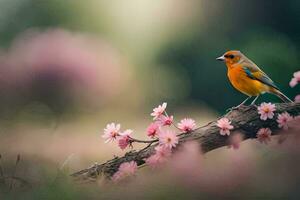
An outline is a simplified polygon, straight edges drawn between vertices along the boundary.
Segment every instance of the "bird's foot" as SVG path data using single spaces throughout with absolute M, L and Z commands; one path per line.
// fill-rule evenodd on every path
M 234 111 L 232 110 L 237 110 L 242 106 L 236 106 L 229 108 L 225 111 L 227 112 Z
M 251 107 L 257 108 L 259 107 L 255 104 L 250 104 Z
M 233 110 L 238 109 L 237 107 L 232 107 L 227 109 L 226 108 L 226 112 L 229 112 Z
M 234 110 L 238 110 L 243 107 L 247 107 L 247 106 L 242 104 L 242 105 L 235 106 L 227 109 L 226 112 L 229 112 Z

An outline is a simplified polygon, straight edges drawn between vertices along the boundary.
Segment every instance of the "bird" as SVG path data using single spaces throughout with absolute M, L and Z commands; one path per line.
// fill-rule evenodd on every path
M 248 96 L 248 97 L 237 106 L 232 108 L 238 108 L 246 103 L 250 98 L 255 97 L 253 101 L 249 104 L 254 106 L 256 101 L 260 95 L 266 93 L 270 93 L 275 95 L 280 98 L 284 102 L 293 102 L 287 96 L 283 94 L 268 75 L 264 72 L 253 62 L 242 53 L 237 50 L 231 50 L 226 52 L 221 56 L 215 59 L 219 61 L 223 61 L 227 67 L 227 75 L 231 84 L 232 84 L 235 89 Z

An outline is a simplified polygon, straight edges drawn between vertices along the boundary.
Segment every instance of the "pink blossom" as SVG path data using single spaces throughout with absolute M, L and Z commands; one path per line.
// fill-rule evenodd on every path
M 268 128 L 263 128 L 259 129 L 259 130 L 256 135 L 259 141 L 260 142 L 266 144 L 270 141 L 271 141 L 271 135 L 272 131 Z
M 120 165 L 118 171 L 113 175 L 112 180 L 115 181 L 115 182 L 125 178 L 129 176 L 131 176 L 135 174 L 137 170 L 137 163 L 135 161 L 131 161 L 129 162 L 125 162 Z
M 217 125 L 220 129 L 220 134 L 224 136 L 225 135 L 230 135 L 230 130 L 234 128 L 231 124 L 231 121 L 227 118 L 222 118 L 217 121 Z
M 165 131 L 160 132 L 159 137 L 159 141 L 160 145 L 164 146 L 165 147 L 170 149 L 174 147 L 178 144 L 178 138 L 174 132 L 169 130 L 165 130 Z
M 118 138 L 118 146 L 123 150 L 130 144 L 131 138 L 130 136 L 133 131 L 129 129 L 127 130 L 126 130 L 122 133 L 120 133 L 120 136 Z
M 152 123 L 148 126 L 147 130 L 147 134 L 148 136 L 153 138 L 154 137 L 158 135 L 159 127 L 160 126 L 156 123 Z
M 291 80 L 289 84 L 290 84 L 290 87 L 295 87 L 300 81 L 300 71 L 298 71 L 294 73 L 293 76 L 294 76 Z
M 173 122 L 173 116 L 168 116 L 162 115 L 157 118 L 157 123 L 161 125 L 162 126 L 170 126 Z
M 170 148 L 166 148 L 165 146 L 160 146 L 160 145 L 156 147 L 155 146 L 156 155 L 157 155 L 161 158 L 169 157 L 171 155 L 171 151 Z
M 159 107 L 154 108 L 152 114 L 151 112 L 151 117 L 152 115 L 154 120 L 155 120 L 159 117 L 164 113 L 167 106 L 167 104 L 165 101 L 163 104 L 158 106 Z
M 279 128 L 283 128 L 284 130 L 288 130 L 289 126 L 288 128 L 288 123 L 293 120 L 293 118 L 289 113 L 285 112 L 283 113 L 278 115 L 277 120 L 278 126 Z
M 258 112 L 260 115 L 260 119 L 263 120 L 272 119 L 274 115 L 274 111 L 276 110 L 275 105 L 276 104 L 268 103 L 261 103 L 261 104 L 258 108 Z
M 110 123 L 112 124 L 107 124 L 106 128 L 104 130 L 104 134 L 101 136 L 105 139 L 105 143 L 111 142 L 111 141 L 115 140 L 120 133 L 120 126 L 121 128 L 120 124 Z
M 196 127 L 195 120 L 194 120 L 190 118 L 185 118 L 181 120 L 179 124 L 178 122 L 178 128 L 182 131 L 186 133 L 191 131 L 195 129 Z
M 152 155 L 146 159 L 145 160 L 146 164 L 153 168 L 159 167 L 158 166 L 158 165 L 166 161 L 167 159 L 171 154 L 171 149 L 164 146 L 159 146 L 155 147 L 155 154 Z
M 300 94 L 296 96 L 294 100 L 295 102 L 299 103 L 300 101 Z

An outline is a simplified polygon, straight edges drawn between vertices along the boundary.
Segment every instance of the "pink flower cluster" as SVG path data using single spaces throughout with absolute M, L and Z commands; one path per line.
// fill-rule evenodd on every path
M 168 116 L 166 113 L 166 111 L 167 103 L 164 103 L 153 109 L 153 112 L 149 115 L 153 116 L 153 118 L 154 122 L 149 125 L 147 129 L 147 135 L 152 138 L 158 137 L 158 136 L 161 131 L 161 127 L 165 126 L 169 126 L 173 124 L 173 116 Z
M 159 107 L 154 108 L 152 113 L 151 114 L 153 117 L 154 122 L 148 126 L 147 132 L 148 136 L 153 137 L 158 136 L 158 133 L 161 127 L 164 126 L 171 126 L 173 123 L 174 117 L 172 116 L 168 116 L 166 112 L 167 103 L 162 103 L 164 104 L 157 106 Z M 177 128 L 181 131 L 185 133 L 186 133 L 190 132 L 196 129 L 196 124 L 194 120 L 190 118 L 184 118 L 177 124 Z
M 269 103 L 262 103 L 258 108 L 258 114 L 260 114 L 260 119 L 262 120 L 273 119 L 276 108 L 275 104 Z M 278 114 L 277 117 L 276 122 L 278 123 L 278 127 L 283 129 L 284 130 L 288 130 L 291 122 L 296 118 L 298 117 L 296 116 L 295 118 L 285 111 L 284 113 Z M 272 131 L 268 128 L 261 128 L 257 133 L 257 137 L 260 142 L 267 144 L 271 139 L 271 135 Z M 300 71 L 298 71 L 293 74 L 293 77 L 290 82 L 290 87 L 295 87 L 299 82 L 300 84 Z M 300 94 L 295 97 L 295 102 L 300 102 Z
M 258 107 L 258 114 L 260 114 L 260 119 L 262 120 L 273 119 L 273 118 L 275 114 L 276 108 L 275 104 L 269 103 L 261 103 Z M 288 113 L 286 112 L 283 113 L 277 115 L 276 123 L 277 122 L 278 123 L 278 127 L 283 129 L 284 130 L 288 130 L 290 122 L 295 118 Z M 257 137 L 260 142 L 266 144 L 271 140 L 271 136 L 272 132 L 269 128 L 261 128 L 257 133 Z M 300 81 L 300 71 L 294 73 L 294 76 L 290 82 L 290 87 L 295 87 Z M 295 96 L 295 101 L 298 102 L 300 101 L 300 95 Z
M 151 144 L 158 141 L 158 146 L 153 150 L 155 150 L 154 154 L 144 160 L 149 166 L 154 167 L 165 161 L 171 154 L 173 148 L 175 148 L 179 141 L 179 137 L 175 132 L 169 128 L 172 125 L 183 133 L 189 133 L 196 129 L 196 124 L 194 119 L 188 118 L 183 119 L 175 126 L 173 121 L 174 117 L 168 115 L 166 111 L 167 103 L 164 103 L 153 109 L 153 111 L 150 115 L 153 117 L 153 121 L 147 128 L 147 136 L 153 140 L 140 140 L 132 138 L 132 130 L 128 129 L 122 132 L 121 131 L 121 125 L 113 123 L 108 124 L 104 130 L 104 134 L 101 136 L 105 139 L 105 143 L 117 140 L 118 146 L 123 150 L 130 146 L 135 142 L 146 143 Z M 132 162 L 121 164 L 118 171 L 113 175 L 113 180 L 116 181 L 133 174 L 136 170 L 138 164 Z
M 276 111 L 276 109 L 275 104 L 269 103 L 262 103 L 258 108 L 258 112 L 260 115 L 260 119 L 262 120 L 273 119 L 274 115 L 274 111 Z M 284 130 L 288 130 L 289 126 L 289 123 L 294 119 L 289 113 L 285 112 L 284 113 L 278 114 L 276 121 L 278 123 L 278 127 L 283 129 Z M 272 131 L 268 128 L 261 128 L 257 133 L 257 137 L 260 142 L 263 143 L 267 144 L 271 139 L 271 135 Z
M 119 125 L 121 124 L 109 123 L 104 130 L 104 133 L 102 137 L 105 139 L 105 143 L 111 142 L 115 140 L 117 140 L 118 144 L 119 147 L 123 150 L 130 145 L 133 141 L 131 135 L 133 131 L 129 129 L 128 129 L 123 132 L 120 131 L 121 126 Z M 178 144 L 178 138 L 174 131 L 166 130 L 161 129 L 161 127 L 167 124 L 171 123 L 172 122 L 164 123 L 156 123 L 157 121 L 155 122 L 150 124 L 148 128 L 147 129 L 147 135 L 152 138 L 157 137 L 159 140 L 160 145 L 164 145 L 170 149 L 174 147 Z M 193 130 L 194 130 L 196 125 L 194 120 L 190 119 L 183 119 L 179 124 L 179 129 L 187 133 Z M 156 119 L 160 119 L 163 117 L 168 120 L 173 119 L 173 116 L 172 118 L 165 116 L 161 115 Z
M 152 138 L 156 138 L 160 141 L 159 142 L 160 145 L 170 149 L 174 147 L 178 144 L 178 137 L 174 131 L 163 129 L 164 126 L 171 126 L 173 123 L 174 117 L 172 116 L 168 116 L 167 111 L 166 113 L 167 103 L 164 103 L 153 109 L 153 111 L 151 114 L 153 117 L 154 122 L 153 122 L 148 126 L 147 131 L 147 135 Z M 189 118 L 184 118 L 186 119 L 181 120 L 177 127 L 179 130 L 185 133 L 188 133 L 192 131 L 196 128 L 196 124 L 194 120 Z
M 104 130 L 104 134 L 101 136 L 105 139 L 105 143 L 112 142 L 115 140 L 117 140 L 118 144 L 119 147 L 123 150 L 128 146 L 131 144 L 132 140 L 131 135 L 133 131 L 129 129 L 128 129 L 123 132 L 120 131 L 121 126 L 120 124 L 110 123 L 111 124 L 107 124 L 106 128 Z
M 178 143 L 179 138 L 174 131 L 162 128 L 165 126 L 171 126 L 172 124 L 182 132 L 185 133 L 189 133 L 196 129 L 196 125 L 195 120 L 189 118 L 185 118 L 180 121 L 176 127 L 173 123 L 174 117 L 168 115 L 166 111 L 167 103 L 164 103 L 153 109 L 152 115 L 154 122 L 149 125 L 147 129 L 147 135 L 152 138 L 157 138 L 160 145 L 155 148 L 155 153 L 149 157 L 145 159 L 146 164 L 152 167 L 156 167 L 160 164 L 164 162 L 171 154 L 172 150 Z

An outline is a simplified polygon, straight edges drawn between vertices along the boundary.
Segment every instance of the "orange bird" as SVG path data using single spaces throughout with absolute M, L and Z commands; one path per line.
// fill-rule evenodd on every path
M 246 101 L 252 97 L 256 97 L 255 98 L 250 105 L 253 105 L 260 95 L 266 93 L 271 93 L 279 97 L 282 101 L 287 102 L 292 102 L 288 97 L 284 95 L 274 83 L 258 66 L 239 51 L 233 50 L 227 52 L 223 55 L 215 59 L 220 61 L 224 61 L 226 65 L 228 70 L 227 74 L 230 81 L 234 88 L 235 88 L 239 91 L 248 96 L 248 98 L 244 100 L 241 104 L 234 108 L 237 108 L 244 104 Z

